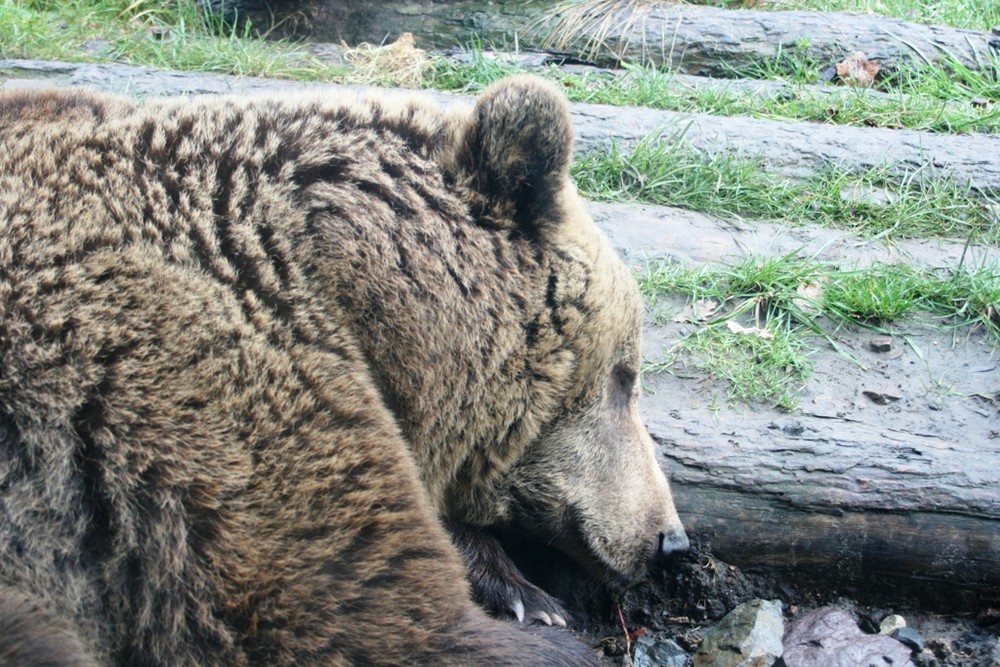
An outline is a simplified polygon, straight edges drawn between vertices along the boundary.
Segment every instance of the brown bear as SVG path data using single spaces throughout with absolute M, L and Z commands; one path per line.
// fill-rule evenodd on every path
M 637 409 L 641 306 L 635 283 L 587 215 L 568 177 L 571 135 L 567 103 L 554 87 L 528 77 L 494 85 L 470 108 L 441 109 L 418 97 L 205 99 L 146 102 L 81 92 L 35 91 L 0 94 L 0 625 L 15 629 L 0 641 L 0 656 L 35 665 L 23 647 L 40 646 L 78 664 L 180 665 L 403 664 L 583 665 L 593 654 L 568 633 L 491 620 L 473 603 L 469 592 L 492 612 L 565 624 L 558 602 L 523 579 L 493 533 L 512 526 L 552 543 L 612 584 L 636 581 L 649 561 L 686 546 L 686 539 Z

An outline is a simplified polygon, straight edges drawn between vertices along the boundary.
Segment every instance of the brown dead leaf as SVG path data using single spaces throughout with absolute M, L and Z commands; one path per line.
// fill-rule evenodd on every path
M 862 394 L 864 395 L 877 405 L 887 405 L 901 399 L 901 396 L 891 391 L 862 390 Z
M 671 320 L 676 323 L 695 323 L 704 322 L 710 319 L 717 311 L 721 305 L 719 301 L 712 299 L 700 299 L 681 308 L 678 312 Z
M 879 61 L 869 61 L 863 52 L 858 51 L 847 57 L 841 62 L 836 64 L 836 71 L 840 83 L 854 87 L 870 87 L 874 84 L 875 78 L 881 67 Z
M 807 283 L 800 284 L 796 291 L 798 296 L 793 299 L 793 304 L 797 307 L 806 312 L 817 312 L 817 304 L 821 302 L 824 292 L 823 284 L 818 280 Z
M 755 327 L 746 327 L 732 320 L 727 320 L 726 323 L 727 327 L 732 333 L 746 335 L 756 336 L 766 340 L 773 339 L 774 336 L 772 332 L 768 330 Z

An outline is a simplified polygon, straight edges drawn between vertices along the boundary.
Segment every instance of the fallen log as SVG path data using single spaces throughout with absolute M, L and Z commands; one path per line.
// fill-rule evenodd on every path
M 952 337 L 933 322 L 929 328 L 905 321 L 894 325 L 898 332 L 890 355 L 870 347 L 871 332 L 838 330 L 833 334 L 846 356 L 818 339 L 812 357 L 816 370 L 803 391 L 800 409 L 790 414 L 764 405 L 742 406 L 726 405 L 725 390 L 697 371 L 651 374 L 647 379 L 650 392 L 644 407 L 648 425 L 672 479 L 677 507 L 691 534 L 709 545 L 715 557 L 753 573 L 815 589 L 834 591 L 874 604 L 909 603 L 944 612 L 971 611 L 1000 602 L 1000 448 L 995 339 L 982 332 Z M 656 360 L 691 324 L 655 324 L 647 332 L 647 355 Z
M 727 78 L 783 56 L 808 60 L 825 70 L 858 50 L 880 62 L 885 72 L 910 64 L 950 63 L 951 58 L 972 70 L 990 66 L 990 54 L 1000 54 L 1000 37 L 986 32 L 920 24 L 875 15 L 826 12 L 737 10 L 687 4 L 634 2 L 602 3 L 579 3 L 580 10 L 565 4 L 527 0 L 389 0 L 375 3 L 358 0 L 307 0 L 272 4 L 274 13 L 250 11 L 256 25 L 278 28 L 271 34 L 347 43 L 395 41 L 405 31 L 413 34 L 419 47 L 431 49 L 464 46 L 476 40 L 486 45 L 560 51 L 605 66 L 615 66 L 624 61 L 663 65 L 684 73 Z
M 790 413 L 764 405 L 731 405 L 725 400 L 726 388 L 698 370 L 675 366 L 670 372 L 645 373 L 642 411 L 671 481 L 677 508 L 690 534 L 721 560 L 768 579 L 829 595 L 834 591 L 871 604 L 910 604 L 943 612 L 969 612 L 1000 603 L 1000 370 L 996 362 L 996 340 L 984 331 L 950 333 L 939 321 L 898 322 L 890 353 L 873 349 L 871 331 L 829 329 L 845 355 L 818 338 L 811 356 L 815 370 L 802 391 L 800 409 Z M 797 251 L 833 266 L 904 260 L 922 266 L 955 267 L 962 257 L 976 266 L 994 264 L 999 258 L 996 247 L 964 248 L 962 243 L 927 240 L 902 241 L 898 244 L 866 242 L 832 230 L 737 226 L 701 215 L 661 207 L 593 204 L 590 212 L 631 266 L 653 259 L 693 264 L 731 262 L 744 255 L 782 256 Z M 682 336 L 695 330 L 696 324 L 649 320 L 644 339 L 644 357 L 651 362 L 664 358 Z M 868 397 L 890 396 L 885 405 Z
M 902 178 L 942 176 L 953 178 L 985 196 L 998 196 L 1000 188 L 1000 135 L 953 135 L 916 131 L 775 121 L 742 117 L 729 117 L 588 104 L 571 105 L 578 154 L 616 142 L 625 153 L 638 142 L 661 131 L 667 136 L 683 129 L 683 139 L 707 154 L 731 152 L 760 157 L 767 167 L 791 179 L 806 177 L 832 165 L 852 172 L 886 168 L 888 173 Z M 32 85 L 82 86 L 129 95 L 238 94 L 296 90 L 363 91 L 365 87 L 296 82 L 154 69 L 118 64 L 62 63 L 22 60 L 0 60 L 0 82 L 3 86 Z M 472 103 L 472 97 L 423 91 L 446 105 L 462 102 Z
M 911 23 L 899 19 L 867 14 L 797 11 L 764 11 L 662 3 L 653 4 L 623 3 L 611 20 L 606 17 L 580 18 L 564 15 L 552 24 L 550 36 L 565 33 L 568 37 L 554 41 L 555 47 L 590 56 L 599 63 L 626 61 L 665 65 L 685 73 L 727 78 L 763 62 L 774 62 L 782 55 L 811 61 L 822 69 L 831 67 L 856 51 L 861 51 L 889 70 L 909 64 L 947 63 L 952 59 L 972 69 L 988 66 L 990 53 L 1000 49 L 1000 42 L 985 32 Z M 580 34 L 573 36 L 573 25 L 581 26 Z
M 840 591 L 871 603 L 911 602 L 942 611 L 969 611 L 1000 601 L 1000 452 L 985 441 L 973 442 L 806 414 L 785 417 L 745 415 L 720 419 L 714 428 L 686 419 L 691 413 L 683 411 L 681 424 L 655 419 L 648 424 L 672 472 L 675 501 L 691 535 L 707 542 L 717 558 L 748 571 Z

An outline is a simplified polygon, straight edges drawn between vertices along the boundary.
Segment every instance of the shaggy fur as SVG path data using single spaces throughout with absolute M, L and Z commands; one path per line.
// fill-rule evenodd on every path
M 221 665 L 270 664 L 588 664 L 591 654 L 564 633 L 529 632 L 488 618 L 470 602 L 462 561 L 438 518 L 474 531 L 521 519 L 529 530 L 567 536 L 564 547 L 611 578 L 634 579 L 647 560 L 684 536 L 633 400 L 640 313 L 635 287 L 581 207 L 567 176 L 571 136 L 565 102 L 550 86 L 520 78 L 486 92 L 474 110 L 441 111 L 423 101 L 293 99 L 166 101 L 137 107 L 126 100 L 77 92 L 13 92 L 0 97 L 0 584 L 17 598 L 69 623 L 82 654 L 108 664 Z M 637 486 L 618 501 L 604 498 L 617 487 L 575 488 L 608 477 Z M 587 472 L 578 468 L 610 463 L 616 470 Z

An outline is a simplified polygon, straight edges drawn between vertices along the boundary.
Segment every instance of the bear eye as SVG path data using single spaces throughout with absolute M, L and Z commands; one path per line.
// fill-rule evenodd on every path
M 623 407 L 633 395 L 637 378 L 637 373 L 629 367 L 622 365 L 617 365 L 612 372 L 612 392 L 615 399 L 615 403 Z

